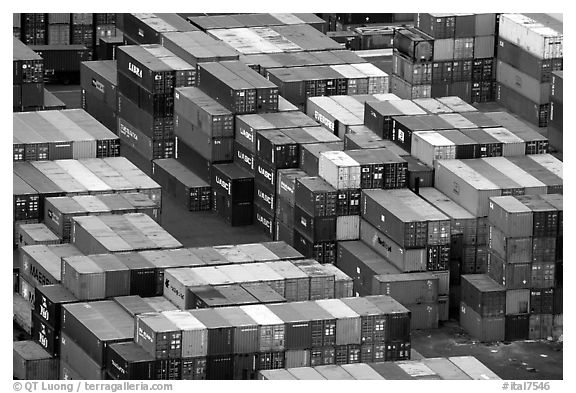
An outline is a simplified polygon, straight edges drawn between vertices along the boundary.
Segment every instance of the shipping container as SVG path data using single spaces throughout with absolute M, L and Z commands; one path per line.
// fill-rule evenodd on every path
M 404 272 L 410 272 L 425 271 L 427 266 L 427 254 L 425 248 L 409 249 L 404 248 L 399 245 L 365 220 L 362 220 L 360 226 L 360 239 L 371 247 L 379 254 L 384 257 L 397 268 Z
M 533 257 L 533 247 L 536 248 L 533 244 L 532 238 L 528 237 L 508 237 L 501 231 L 494 226 L 490 226 L 489 245 L 490 250 L 495 253 L 500 257 L 504 259 L 509 263 L 528 263 L 532 261 Z
M 341 142 L 331 142 L 333 143 L 328 143 L 308 144 L 301 146 L 300 150 L 299 167 L 304 171 L 310 176 L 318 176 L 319 160 L 322 152 L 333 151 L 340 151 L 344 150 L 344 144 Z
M 529 336 L 529 314 L 519 314 L 515 315 L 506 315 L 505 324 L 505 341 L 527 340 Z
M 59 283 L 61 278 L 61 258 L 71 256 L 83 255 L 75 246 L 68 244 L 45 246 L 44 245 L 26 246 L 20 250 L 20 272 L 21 276 L 25 276 L 33 285 L 49 285 Z
M 51 357 L 38 343 L 31 341 L 18 341 L 13 343 L 13 376 L 18 379 L 23 380 L 54 380 L 58 379 L 58 375 L 59 363 L 58 359 Z
M 403 54 L 415 60 L 426 62 L 432 60 L 434 41 L 432 37 L 419 30 L 411 28 L 395 30 L 394 39 L 394 48 Z
M 164 159 L 160 160 L 155 160 L 152 165 L 152 171 L 153 179 L 163 186 L 164 190 L 175 198 L 185 207 L 190 211 L 202 211 L 211 209 L 211 189 L 210 185 L 180 163 L 174 159 Z
M 400 303 L 404 305 L 431 303 L 436 302 L 438 297 L 438 278 L 429 273 L 407 273 L 403 274 L 388 274 L 375 276 L 374 279 L 375 294 L 381 294 L 390 296 Z
M 504 84 L 497 83 L 495 96 L 498 103 L 513 112 L 517 114 L 525 120 L 539 127 L 545 127 L 548 121 L 549 107 L 549 103 L 539 104 L 531 100 Z
M 462 302 L 479 316 L 482 318 L 489 317 L 502 317 L 505 313 L 506 297 L 504 287 L 493 280 L 486 274 L 480 274 L 478 275 L 463 275 L 461 283 Z
M 463 302 L 460 303 L 460 325 L 471 335 L 475 338 L 483 342 L 503 341 L 505 338 L 505 318 L 503 315 L 498 317 L 481 317 L 474 309 Z
M 498 35 L 509 41 L 517 43 L 521 48 L 529 52 L 542 59 L 559 58 L 563 57 L 563 36 L 562 31 L 557 31 L 556 26 L 544 25 L 526 15 L 520 14 L 504 14 L 500 16 Z
M 529 331 L 528 338 L 531 340 L 536 340 L 547 339 L 552 336 L 553 324 L 553 316 L 550 314 L 531 314 L 529 321 Z
M 155 358 L 137 344 L 132 342 L 113 344 L 109 346 L 107 358 L 106 370 L 112 379 L 117 380 L 130 380 L 134 379 L 145 380 L 149 380 L 155 378 Z
M 102 366 L 106 365 L 106 350 L 107 346 L 113 343 L 131 341 L 134 337 L 134 319 L 113 301 L 100 301 L 99 302 L 68 304 L 63 306 L 62 329 L 62 338 L 61 345 L 64 346 L 64 334 L 70 337 L 70 342 L 76 341 L 77 344 L 86 355 L 95 363 Z M 65 351 L 62 347 L 61 351 Z
M 253 200 L 253 187 L 254 177 L 245 170 L 234 164 L 220 164 L 213 166 L 212 186 L 214 191 L 218 193 L 230 196 L 232 201 L 237 202 L 243 202 Z

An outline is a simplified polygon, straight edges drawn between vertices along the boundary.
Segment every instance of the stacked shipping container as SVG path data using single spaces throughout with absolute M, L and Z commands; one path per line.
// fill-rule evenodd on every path
M 548 121 L 550 106 L 551 77 L 553 71 L 561 71 L 563 67 L 563 23 L 542 14 L 502 14 L 500 18 L 498 35 L 497 100 L 500 104 L 516 113 L 529 122 L 540 127 L 545 127 Z
M 398 94 L 402 98 L 415 98 L 457 96 L 468 102 L 486 102 L 494 100 L 494 82 L 496 78 L 495 59 L 495 37 L 497 33 L 497 14 L 419 14 L 415 18 L 415 29 L 396 30 L 394 43 L 393 74 L 391 92 Z
M 562 275 L 562 196 L 556 194 L 546 195 L 504 196 L 490 198 L 489 222 L 490 228 L 489 258 L 488 271 L 489 275 L 506 289 L 506 339 L 510 341 L 526 339 L 545 339 L 551 336 L 557 337 L 562 334 L 562 291 L 556 279 Z
M 550 104 L 548 126 L 548 136 L 550 140 L 550 144 L 559 152 L 563 151 L 563 71 L 555 71 L 552 73 L 551 84 Z
M 44 105 L 44 63 L 42 57 L 37 54 L 25 45 L 19 39 L 13 38 L 13 111 L 21 111 L 42 109 Z

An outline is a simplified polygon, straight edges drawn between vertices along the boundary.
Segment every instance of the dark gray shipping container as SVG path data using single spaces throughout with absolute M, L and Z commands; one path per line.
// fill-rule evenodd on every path
M 188 211 L 206 211 L 211 209 L 211 186 L 183 165 L 174 159 L 162 159 L 160 160 L 155 160 L 152 165 L 152 178 L 156 181 L 163 187 L 164 191 L 176 198 Z
M 301 208 L 302 210 L 315 217 L 328 217 L 336 215 L 337 193 L 335 189 L 319 177 L 303 177 L 297 179 L 295 185 L 295 204 Z
M 194 130 L 194 126 L 190 122 L 183 118 L 177 113 L 174 118 L 174 133 L 182 142 L 196 150 L 202 157 L 211 162 L 228 162 L 233 160 L 233 145 L 234 139 L 231 137 L 213 137 L 197 130 Z
M 517 69 L 542 83 L 549 82 L 552 80 L 554 71 L 561 71 L 563 68 L 563 58 L 541 59 L 529 52 L 523 49 L 514 43 L 500 37 L 498 37 L 497 46 L 497 59 Z
M 219 63 L 212 62 L 210 63 L 202 63 L 198 66 L 197 85 L 200 88 L 213 98 L 235 114 L 257 113 L 257 92 L 253 85 L 249 83 Z
M 335 345 L 336 321 L 334 317 L 314 302 L 309 301 L 307 302 L 298 302 L 290 303 L 290 306 L 310 322 L 311 336 L 311 340 L 310 349 L 334 346 Z
M 54 380 L 58 379 L 58 359 L 52 357 L 37 343 L 30 341 L 19 341 L 13 343 L 13 376 L 18 379 L 23 380 Z
M 129 341 L 134 338 L 134 322 L 132 317 L 113 301 L 98 301 L 100 302 L 69 304 L 63 306 L 62 327 L 62 332 L 70 337 L 71 340 L 77 340 L 78 345 L 99 365 L 104 366 L 106 361 L 106 349 L 111 343 Z
M 234 325 L 212 310 L 206 309 L 208 310 L 193 310 L 189 312 L 208 328 L 208 356 L 214 356 L 233 353 Z
M 482 317 L 499 317 L 505 315 L 505 306 L 506 302 L 505 289 L 485 274 L 477 275 L 463 275 L 461 283 L 462 302 L 468 306 Z
M 269 309 L 285 323 L 285 346 L 286 350 L 295 350 L 311 348 L 312 344 L 312 326 L 313 322 L 304 316 L 300 314 L 299 309 L 293 306 L 293 302 L 288 304 L 279 304 L 267 306 Z
M 108 351 L 106 369 L 108 374 L 115 380 L 149 380 L 154 378 L 155 374 L 155 359 L 136 343 L 120 343 L 109 345 Z
M 161 34 L 160 39 L 162 45 L 187 62 L 194 65 L 204 62 L 222 61 L 229 60 L 237 60 L 239 56 L 238 52 L 224 42 L 215 39 L 209 35 L 199 31 L 181 31 L 179 32 L 166 32 Z
M 199 89 L 194 87 L 177 88 L 175 91 L 174 112 L 182 118 L 187 120 L 192 126 L 192 131 L 200 131 L 212 137 L 234 137 L 234 117 L 232 113 L 216 101 Z
M 123 18 L 122 31 L 129 36 L 139 44 L 145 44 L 154 43 L 161 44 L 162 33 L 185 31 L 197 31 L 197 28 L 176 14 L 146 14 L 127 13 L 120 16 Z
M 49 325 L 59 330 L 61 325 L 62 305 L 76 302 L 79 300 L 60 284 L 53 285 L 43 285 L 35 287 L 34 306 L 34 311 Z

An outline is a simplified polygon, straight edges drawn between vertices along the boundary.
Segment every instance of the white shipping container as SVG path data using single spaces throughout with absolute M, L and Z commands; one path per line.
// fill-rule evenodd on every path
M 525 141 L 521 139 L 505 128 L 499 127 L 494 128 L 484 128 L 483 131 L 490 135 L 499 141 L 503 143 L 503 148 L 502 153 L 503 157 L 524 155 L 526 147 Z
M 192 286 L 206 285 L 210 283 L 201 280 L 193 271 L 195 269 L 187 268 L 179 268 L 177 269 L 166 269 L 164 272 L 164 285 L 163 296 L 165 297 L 179 308 L 183 310 L 187 308 L 188 304 L 188 292 L 187 287 Z
M 351 65 L 347 64 L 342 64 L 340 65 L 334 65 L 330 66 L 331 68 L 339 73 L 348 79 L 348 87 L 347 94 L 350 95 L 368 94 L 369 77 L 364 73 L 358 69 Z
M 417 158 L 421 161 L 429 166 L 433 167 L 436 160 L 441 159 L 456 159 L 456 144 L 445 137 L 441 135 L 441 133 L 433 131 L 418 131 L 413 133 L 412 138 L 411 151 L 411 155 Z
M 182 340 L 181 345 L 183 358 L 202 357 L 207 355 L 208 339 L 208 331 L 207 327 L 191 314 L 189 312 L 177 310 L 179 311 L 168 311 L 161 313 L 182 331 Z
M 520 14 L 501 14 L 499 25 L 499 36 L 517 45 L 523 49 L 541 59 L 563 58 L 563 34 L 554 30 L 535 21 L 527 16 Z
M 433 61 L 446 61 L 454 59 L 454 51 L 455 41 L 453 37 L 448 39 L 438 39 L 434 40 L 433 55 Z
M 354 240 L 358 240 L 360 237 L 360 215 L 351 215 L 349 216 L 338 216 L 336 222 L 336 241 Z
M 81 184 L 91 193 L 111 193 L 112 189 L 97 176 L 78 161 L 73 159 L 71 160 L 57 160 L 53 162 L 68 173 L 72 177 Z
M 322 152 L 319 161 L 319 174 L 324 180 L 337 189 L 355 189 L 360 188 L 360 164 L 345 153 L 340 151 L 330 151 L 328 152 Z
M 360 63 L 358 64 L 352 64 L 352 66 L 368 76 L 368 94 L 374 94 L 389 93 L 389 75 L 374 65 L 370 63 Z

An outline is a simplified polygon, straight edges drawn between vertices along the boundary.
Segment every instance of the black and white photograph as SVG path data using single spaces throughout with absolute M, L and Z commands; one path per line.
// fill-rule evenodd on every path
M 565 391 L 563 316 L 563 13 L 522 12 L 522 4 L 492 6 L 481 13 L 383 13 L 404 5 L 370 4 L 309 3 L 305 10 L 354 10 L 350 13 L 291 12 L 290 3 L 276 5 L 284 12 L 266 12 L 265 6 L 220 6 L 221 12 L 193 13 L 153 12 L 167 7 L 149 2 L 141 13 L 23 13 L 42 9 L 75 10 L 39 2 L 33 6 L 11 5 L 13 66 L 13 223 L 12 227 L 13 265 L 12 377 L 7 391 L 183 391 L 206 388 L 267 390 L 279 383 L 293 393 L 295 380 L 328 382 L 324 389 L 355 389 L 338 381 L 366 381 L 357 389 L 432 389 L 436 391 Z M 460 10 L 462 5 L 422 3 L 408 10 Z M 199 385 L 198 380 L 261 380 L 249 385 Z M 202 3 L 170 3 L 170 10 L 202 10 Z M 103 4 L 78 4 L 78 10 L 113 9 Z M 433 380 L 468 381 L 439 387 Z

